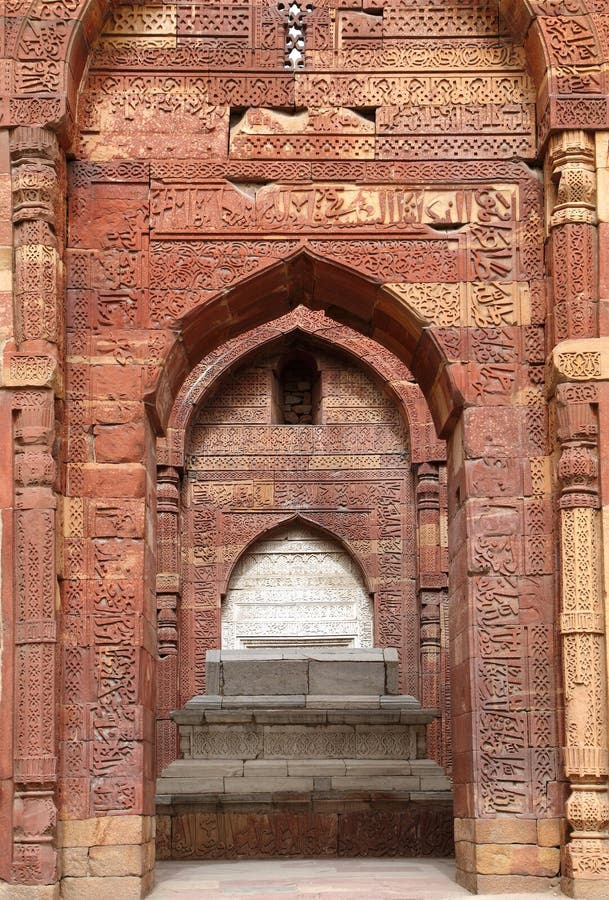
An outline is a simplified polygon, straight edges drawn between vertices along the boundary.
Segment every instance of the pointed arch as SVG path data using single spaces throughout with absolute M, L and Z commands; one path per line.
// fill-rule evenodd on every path
M 374 601 L 360 560 L 342 537 L 318 524 L 314 517 L 298 514 L 285 517 L 283 521 L 260 533 L 246 546 L 233 562 L 224 587 L 221 617 L 222 647 L 227 648 L 274 646 L 374 646 Z
M 363 336 L 347 326 L 339 325 L 318 312 L 299 307 L 276 320 L 258 327 L 218 348 L 207 356 L 195 367 L 182 384 L 171 409 L 165 434 L 157 440 L 157 461 L 159 465 L 183 466 L 187 432 L 195 412 L 215 390 L 228 371 L 246 364 L 247 360 L 263 351 L 268 351 L 287 337 L 301 335 L 316 346 L 339 351 L 359 367 L 368 372 L 390 397 L 401 414 L 410 433 L 410 452 L 413 463 L 431 459 L 442 461 L 446 458 L 445 442 L 437 437 L 426 400 L 408 368 L 394 355 L 368 337 Z
M 313 515 L 299 512 L 295 513 L 287 513 L 283 516 L 278 518 L 270 527 L 264 528 L 251 537 L 243 546 L 234 548 L 233 554 L 226 567 L 220 592 L 223 601 L 236 566 L 243 557 L 255 544 L 291 523 L 295 525 L 300 523 L 321 533 L 342 547 L 356 565 L 368 594 L 372 595 L 374 591 L 372 585 L 372 576 L 360 555 L 350 543 L 347 537 L 329 530 Z
M 372 339 L 395 355 L 409 370 L 425 395 L 438 436 L 445 437 L 460 414 L 463 402 L 451 371 L 451 364 L 428 323 L 387 283 L 349 267 L 313 254 L 308 248 L 301 248 L 286 259 L 275 263 L 200 304 L 177 323 L 175 340 L 168 350 L 155 389 L 145 398 L 149 413 L 160 434 L 166 431 L 175 400 L 186 377 L 206 356 L 231 339 L 267 324 L 289 313 L 298 305 L 324 312 L 331 318 Z

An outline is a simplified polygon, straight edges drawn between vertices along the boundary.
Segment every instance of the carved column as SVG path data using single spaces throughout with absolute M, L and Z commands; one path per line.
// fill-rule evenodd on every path
M 158 680 L 157 745 L 157 771 L 161 771 L 177 756 L 177 733 L 175 724 L 169 717 L 169 712 L 179 705 L 177 677 L 178 629 L 178 613 L 180 598 L 180 552 L 179 523 L 181 478 L 179 470 L 171 466 L 160 466 L 157 471 L 157 504 L 158 526 L 157 551 L 157 616 L 159 659 Z
M 595 148 L 593 136 L 583 131 L 565 131 L 550 138 L 547 156 L 549 176 L 556 187 L 549 220 L 553 293 L 554 331 L 554 343 L 569 338 L 593 337 L 598 333 L 596 252 L 597 254 Z
M 419 558 L 417 583 L 419 596 L 420 622 L 420 646 L 421 702 L 424 707 L 441 709 L 443 705 L 441 619 L 442 606 L 445 601 L 447 577 L 443 564 L 440 534 L 440 496 L 441 490 L 438 465 L 434 463 L 423 463 L 418 466 L 416 491 L 417 507 L 418 553 Z M 441 720 L 436 720 L 427 727 L 428 751 L 431 757 L 444 764 Z
M 49 884 L 57 880 L 55 840 L 58 736 L 57 731 L 57 613 L 55 463 L 53 457 L 55 434 L 55 386 L 57 366 L 57 314 L 61 275 L 56 227 L 61 218 L 60 152 L 55 134 L 36 128 L 16 128 L 11 137 L 14 244 L 14 295 L 17 351 L 5 356 L 6 383 L 12 388 L 14 416 L 14 625 L 15 645 L 14 710 L 15 723 L 12 881 L 26 885 Z
M 564 848 L 563 871 L 563 890 L 572 896 L 605 896 L 609 869 L 609 797 L 607 781 L 609 766 L 605 630 L 601 584 L 601 530 L 598 467 L 598 423 L 595 408 L 590 402 L 572 402 L 568 393 L 570 386 L 561 384 L 556 391 L 558 434 L 561 451 L 558 471 L 560 486 L 561 571 L 562 577 L 560 627 L 562 641 L 565 708 L 565 733 L 564 766 L 571 790 L 566 806 L 567 819 L 573 830 L 569 842 Z

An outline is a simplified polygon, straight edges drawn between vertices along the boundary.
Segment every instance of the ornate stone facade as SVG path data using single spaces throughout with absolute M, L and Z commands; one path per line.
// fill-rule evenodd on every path
M 539 887 L 562 871 L 564 889 L 574 896 L 604 895 L 607 876 L 607 753 L 608 407 L 609 193 L 609 19 L 605 0 L 491 0 L 429 3 L 425 0 L 124 4 L 103 0 L 7 0 L 0 32 L 0 329 L 2 340 L 1 592 L 0 891 L 9 896 L 82 896 L 84 888 L 137 897 L 152 883 L 155 755 L 175 754 L 175 735 L 168 724 L 184 669 L 184 623 L 193 607 L 183 501 L 188 442 L 218 380 L 257 351 L 270 352 L 295 329 L 362 364 L 407 421 L 415 552 L 412 578 L 418 635 L 404 672 L 426 703 L 445 712 L 429 745 L 452 757 L 457 869 L 460 881 L 474 891 Z M 216 600 L 192 620 L 204 641 L 219 634 Z M 357 453 L 376 458 L 365 422 L 357 422 Z M 370 530 L 370 538 L 403 562 L 405 547 Z M 332 471 L 347 471 L 355 448 L 339 446 Z M 394 632 L 405 607 L 395 600 Z M 353 497 L 348 511 L 372 508 Z

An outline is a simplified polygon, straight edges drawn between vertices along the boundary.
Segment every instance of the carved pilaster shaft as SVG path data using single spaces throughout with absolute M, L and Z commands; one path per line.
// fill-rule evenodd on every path
M 605 627 L 601 592 L 600 521 L 598 474 L 597 420 L 593 406 L 588 403 L 562 403 L 558 400 L 557 411 L 561 455 L 559 463 L 562 585 L 560 627 L 562 642 L 565 706 L 565 733 L 564 768 L 572 787 L 565 811 L 573 831 L 565 850 L 565 877 L 573 882 L 593 880 L 609 873 L 609 799 L 607 780 L 609 769 Z
M 161 657 L 177 654 L 177 613 L 180 593 L 179 576 L 179 536 L 178 523 L 180 492 L 180 476 L 178 470 L 172 467 L 160 467 L 158 471 L 157 490 L 158 534 L 157 573 L 157 606 L 159 653 Z
M 437 588 L 444 587 L 446 583 L 446 576 L 443 570 L 440 540 L 440 486 L 438 465 L 430 463 L 424 463 L 418 466 L 416 492 L 418 544 L 418 553 L 419 557 L 418 574 L 420 588 Z
M 556 186 L 554 200 L 549 213 L 554 302 L 554 328 L 556 341 L 576 337 L 589 337 L 598 334 L 597 305 L 596 243 L 597 239 L 595 154 L 593 137 L 584 131 L 567 131 L 552 136 L 548 148 L 547 162 L 549 178 Z
M 445 574 L 442 570 L 440 539 L 440 483 L 438 465 L 430 463 L 424 463 L 418 466 L 416 491 L 417 511 L 418 553 L 419 557 L 418 572 L 420 623 L 420 649 L 421 701 L 424 707 L 440 709 L 443 705 L 441 680 L 442 660 L 440 609 L 444 591 Z M 442 758 L 442 739 L 441 724 L 439 720 L 430 724 L 427 729 L 427 744 L 430 755 L 439 762 Z
M 55 792 L 58 750 L 57 713 L 58 708 L 56 533 L 55 461 L 52 455 L 55 437 L 55 398 L 53 388 L 57 358 L 58 320 L 61 268 L 56 235 L 61 224 L 60 153 L 56 136 L 42 128 L 15 128 L 10 138 L 14 239 L 14 300 L 16 341 L 22 351 L 11 359 L 9 384 L 13 387 L 15 512 L 14 517 L 15 730 L 12 878 L 15 882 L 32 885 L 52 883 L 57 877 L 54 831 L 56 822 Z M 22 345 L 28 341 L 47 341 L 48 349 L 41 354 L 39 344 L 34 356 Z
M 30 340 L 45 340 L 56 343 L 58 336 L 57 298 L 61 287 L 61 265 L 56 234 L 60 215 L 61 194 L 58 173 L 60 156 L 57 138 L 53 133 L 40 129 L 21 127 L 12 132 L 11 140 L 15 285 L 15 315 L 17 344 Z

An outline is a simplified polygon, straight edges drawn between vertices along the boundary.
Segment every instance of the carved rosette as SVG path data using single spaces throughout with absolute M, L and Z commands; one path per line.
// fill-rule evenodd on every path
M 609 797 L 607 786 L 609 771 L 605 629 L 602 601 L 600 503 L 598 484 L 598 424 L 594 405 L 587 402 L 569 402 L 565 391 L 565 399 L 558 395 L 557 410 L 558 438 L 561 449 L 558 471 L 561 487 L 560 499 L 562 590 L 560 624 L 562 639 L 565 709 L 565 733 L 564 768 L 571 785 L 571 793 L 566 805 L 567 818 L 573 830 L 570 841 L 565 848 L 565 877 L 572 879 L 594 879 L 609 871 Z
M 58 228 L 61 218 L 60 151 L 56 135 L 39 128 L 19 127 L 12 132 L 10 139 L 14 241 L 14 287 L 15 333 L 19 352 L 9 358 L 7 385 L 11 390 L 14 413 L 14 588 L 15 682 L 13 844 L 12 881 L 26 885 L 49 884 L 57 879 L 55 840 L 58 742 L 56 713 L 58 682 L 56 600 L 57 595 L 55 463 L 53 449 L 56 434 L 54 385 L 57 369 L 58 298 L 61 291 L 61 262 L 58 250 Z M 28 348 L 28 341 L 37 341 L 34 353 Z M 42 354 L 39 341 L 48 342 Z

